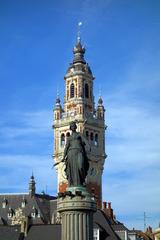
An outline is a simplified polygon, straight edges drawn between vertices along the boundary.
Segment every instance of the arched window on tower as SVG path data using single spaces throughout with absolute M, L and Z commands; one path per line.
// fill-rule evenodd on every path
M 67 139 L 70 135 L 70 132 L 67 132 L 66 137 L 67 135 Z
M 86 131 L 86 135 L 87 141 L 89 138 L 89 133 L 90 132 Z
M 74 84 L 73 82 L 70 86 L 70 98 L 74 98 L 75 93 L 75 89 Z
M 94 140 L 94 138 L 93 131 L 92 133 L 91 131 L 90 138 L 92 144 Z
M 85 97 L 88 98 L 89 98 L 89 87 L 87 83 L 85 85 Z
M 98 146 L 98 134 L 96 132 L 95 137 L 95 146 Z
M 65 133 L 61 134 L 61 147 L 64 147 L 65 143 L 65 134 L 63 134 Z

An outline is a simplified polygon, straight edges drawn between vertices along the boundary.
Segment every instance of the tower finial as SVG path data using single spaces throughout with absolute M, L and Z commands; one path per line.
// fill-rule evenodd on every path
M 59 86 L 57 86 L 57 94 L 56 92 L 57 96 L 57 100 L 59 97 Z
M 81 34 L 80 27 L 82 26 L 82 22 L 78 22 L 78 26 L 77 35 L 77 42 L 80 42 L 81 38 L 80 36 Z
M 102 88 L 100 84 L 99 86 L 99 98 L 103 97 L 102 96 Z

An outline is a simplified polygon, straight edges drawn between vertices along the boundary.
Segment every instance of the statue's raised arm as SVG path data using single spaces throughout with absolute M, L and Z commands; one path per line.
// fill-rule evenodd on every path
M 65 170 L 68 181 L 68 183 L 69 187 L 78 186 L 84 186 L 85 184 L 85 178 L 86 178 L 89 167 L 89 164 L 87 156 L 85 149 L 85 143 L 82 136 L 79 132 L 76 132 L 77 127 L 75 122 L 72 122 L 70 125 L 70 129 L 72 132 L 71 136 L 68 137 L 66 145 L 64 151 L 64 157 L 66 164 L 66 168 Z

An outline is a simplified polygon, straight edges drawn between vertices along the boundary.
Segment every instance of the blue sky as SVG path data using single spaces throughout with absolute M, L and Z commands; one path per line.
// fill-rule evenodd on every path
M 0 192 L 26 192 L 28 188 L 28 181 L 33 169 L 37 184 L 37 191 L 47 190 L 51 194 L 56 194 L 56 174 L 52 168 L 53 132 L 51 128 L 53 117 L 52 110 L 55 102 L 57 87 L 63 100 L 64 82 L 63 78 L 69 64 L 72 60 L 72 50 L 76 40 L 77 22 L 82 21 L 83 25 L 81 30 L 82 40 L 87 50 L 85 56 L 96 78 L 94 85 L 95 98 L 98 99 L 98 89 L 101 88 L 106 110 L 106 123 L 108 127 L 106 135 L 106 151 L 108 155 L 105 165 L 103 177 L 103 199 L 111 202 L 118 220 L 122 221 L 130 228 L 134 227 L 143 229 L 143 211 L 148 215 L 147 224 L 156 228 L 160 220 L 160 208 L 159 204 L 160 198 L 159 178 L 160 174 L 160 67 L 160 2 L 156 0 L 109 0 L 55 1 L 8 0 L 0 2 Z

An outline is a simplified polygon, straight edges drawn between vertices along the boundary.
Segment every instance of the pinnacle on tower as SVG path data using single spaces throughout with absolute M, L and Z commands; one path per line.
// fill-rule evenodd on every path
M 104 119 L 105 109 L 103 105 L 103 100 L 101 96 L 100 96 L 98 100 L 98 103 L 96 113 L 98 119 Z

